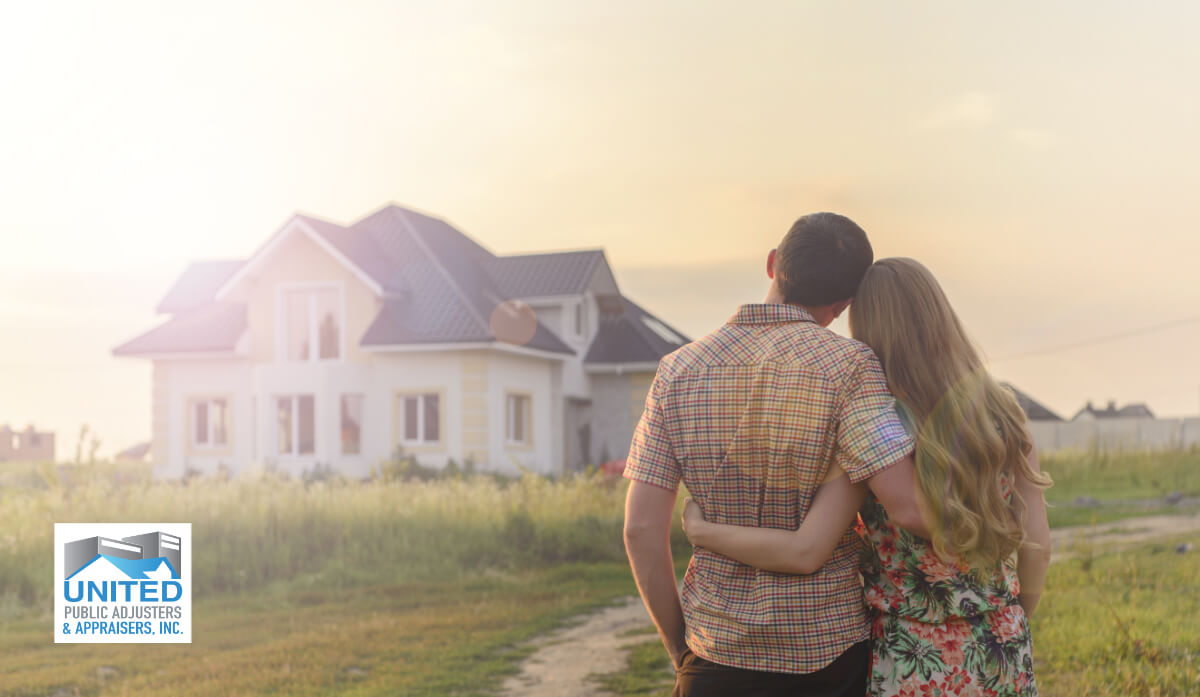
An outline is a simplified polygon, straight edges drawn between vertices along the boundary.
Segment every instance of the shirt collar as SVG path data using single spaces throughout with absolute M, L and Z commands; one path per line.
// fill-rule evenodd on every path
M 815 322 L 814 318 L 806 311 L 799 306 L 777 303 L 765 303 L 761 304 L 746 304 L 741 306 L 734 316 L 730 318 L 729 323 L 745 325 L 755 325 L 798 322 Z

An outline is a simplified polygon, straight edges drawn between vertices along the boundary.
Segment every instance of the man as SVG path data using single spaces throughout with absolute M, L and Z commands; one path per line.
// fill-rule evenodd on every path
M 911 455 L 914 445 L 897 416 L 878 361 L 867 346 L 828 331 L 826 327 L 848 307 L 863 275 L 874 259 L 864 230 L 844 216 L 818 212 L 799 219 L 766 261 L 771 285 L 765 304 L 745 305 L 720 329 L 662 359 L 632 444 L 624 474 L 632 480 L 626 504 L 625 543 L 638 588 L 677 671 L 675 695 L 685 697 L 716 695 L 864 695 L 869 665 L 869 631 L 857 569 L 859 542 L 849 529 L 830 560 L 812 575 L 796 576 L 757 570 L 697 547 L 684 580 L 682 600 L 676 589 L 669 537 L 678 483 L 683 481 L 709 521 L 795 530 L 803 519 L 817 489 L 834 463 L 856 484 L 865 481 L 896 524 L 927 536 L 918 506 Z

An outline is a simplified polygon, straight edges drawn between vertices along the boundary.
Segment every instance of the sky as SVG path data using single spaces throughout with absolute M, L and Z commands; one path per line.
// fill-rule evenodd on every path
M 1200 11 L 1197 3 L 719 2 L 258 2 L 254 3 L 72 2 L 6 3 L 0 13 L 0 424 L 33 424 L 59 433 L 59 458 L 71 459 L 80 425 L 88 424 L 106 455 L 150 436 L 150 368 L 146 361 L 113 358 L 111 348 L 159 322 L 152 308 L 190 260 L 246 257 L 296 211 L 347 223 L 392 201 L 443 217 L 497 254 L 604 247 L 624 293 L 693 337 L 717 328 L 739 305 L 765 296 L 764 256 L 799 215 L 821 209 L 845 213 L 866 228 L 878 256 L 912 256 L 932 269 L 997 374 L 1068 418 L 1088 401 L 1146 402 L 1160 416 L 1195 415 L 1200 409 L 1200 321 L 1101 343 L 1087 341 L 1200 316 L 1200 196 L 1200 43 L 1193 39 Z

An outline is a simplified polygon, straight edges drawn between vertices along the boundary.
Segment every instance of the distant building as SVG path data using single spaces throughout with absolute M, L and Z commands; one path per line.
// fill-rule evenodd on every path
M 151 443 L 147 441 L 132 446 L 118 453 L 115 459 L 120 462 L 148 462 L 151 450 Z
M 1063 421 L 1063 419 L 1052 411 L 1009 383 L 1002 383 L 1003 386 L 1011 390 L 1014 394 L 1019 404 L 1030 421 Z
M 55 461 L 55 434 L 51 432 L 40 432 L 35 430 L 33 426 L 29 426 L 23 431 L 14 431 L 7 425 L 0 425 L 0 462 L 7 461 L 37 462 L 46 461 Z
M 1145 403 L 1138 403 L 1128 404 L 1118 409 L 1115 401 L 1109 401 L 1106 409 L 1097 409 L 1090 400 L 1071 420 L 1082 420 L 1126 418 L 1155 419 L 1154 414 Z

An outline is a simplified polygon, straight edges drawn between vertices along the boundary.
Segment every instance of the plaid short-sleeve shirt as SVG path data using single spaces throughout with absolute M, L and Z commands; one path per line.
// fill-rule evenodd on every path
M 897 416 L 878 361 L 868 347 L 822 328 L 801 308 L 779 304 L 745 305 L 720 329 L 662 359 L 632 442 L 624 474 L 631 479 L 674 490 L 682 479 L 709 521 L 780 529 L 797 529 L 830 465 L 836 461 L 854 482 L 865 481 L 913 451 L 913 443 Z M 806 673 L 820 669 L 869 634 L 857 564 L 861 541 L 848 529 L 830 560 L 813 575 L 789 575 L 756 569 L 696 547 L 684 580 L 682 598 L 688 646 L 698 655 L 716 663 L 771 672 Z

